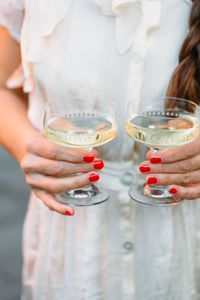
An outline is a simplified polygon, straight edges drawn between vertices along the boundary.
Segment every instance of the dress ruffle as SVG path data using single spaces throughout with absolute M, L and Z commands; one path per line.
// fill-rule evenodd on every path
M 122 55 L 127 51 L 133 47 L 146 49 L 147 33 L 151 30 L 158 28 L 160 23 L 160 0 L 96 0 L 97 3 L 101 8 L 103 14 L 109 16 L 116 16 L 116 42 L 118 50 Z M 139 49 L 140 51 L 143 49 Z
M 160 23 L 160 0 L 90 0 L 96 2 L 100 7 L 103 14 L 107 16 L 115 17 L 115 24 L 116 28 L 115 32 L 116 38 L 116 46 L 120 54 L 122 54 L 131 49 L 134 53 L 139 53 L 141 57 L 145 56 L 146 51 L 152 43 L 155 37 L 152 32 L 156 33 Z M 55 5 L 55 0 L 36 0 L 34 1 L 27 1 L 25 4 L 25 10 L 26 12 L 23 25 L 21 37 L 23 62 L 24 76 L 25 77 L 24 90 L 29 92 L 34 89 L 32 69 L 32 64 L 39 62 L 45 58 L 46 58 L 50 51 L 51 40 L 52 42 L 51 36 L 55 31 L 60 22 L 64 19 L 70 8 L 71 0 L 58 0 Z M 149 31 L 152 34 L 148 35 Z
M 54 33 L 59 23 L 63 20 L 66 15 L 68 11 L 70 6 L 71 0 L 56 0 L 56 4 L 54 0 L 36 0 L 32 1 L 26 1 L 25 5 L 25 9 L 26 13 L 24 19 L 21 35 L 22 54 L 24 75 L 25 79 L 24 84 L 24 88 L 25 92 L 31 92 L 34 88 L 34 84 L 32 66 L 33 63 L 37 63 L 46 58 L 49 53 L 50 49 L 51 40 L 50 36 Z M 28 89 L 26 88 L 28 85 Z

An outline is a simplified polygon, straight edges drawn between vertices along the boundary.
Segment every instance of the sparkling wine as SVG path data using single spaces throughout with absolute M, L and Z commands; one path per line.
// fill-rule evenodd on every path
M 47 121 L 44 128 L 44 133 L 47 138 L 57 144 L 68 147 L 81 148 L 90 148 L 99 146 L 104 144 L 114 139 L 117 133 L 117 126 L 115 122 L 111 119 L 102 117 L 95 114 L 81 114 L 79 113 L 57 118 L 52 118 Z
M 198 119 L 195 123 L 195 117 L 191 117 L 188 115 L 181 115 L 177 113 L 171 112 L 154 112 L 147 112 L 142 115 L 136 116 L 130 116 L 126 122 L 125 127 L 126 131 L 131 138 L 133 138 L 139 142 L 143 143 L 148 146 L 159 149 L 162 148 L 182 145 L 190 142 L 197 137 L 199 132 Z

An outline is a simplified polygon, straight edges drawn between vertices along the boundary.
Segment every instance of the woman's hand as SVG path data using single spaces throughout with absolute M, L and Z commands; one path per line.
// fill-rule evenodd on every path
M 67 148 L 54 144 L 45 137 L 38 133 L 37 133 L 26 142 L 26 153 L 21 162 L 21 167 L 25 174 L 27 183 L 35 195 L 42 200 L 45 205 L 51 210 L 55 211 L 64 215 L 74 215 L 74 209 L 61 203 L 56 200 L 55 194 L 63 192 L 67 190 L 76 189 L 88 185 L 93 181 L 97 181 L 99 177 L 98 173 L 93 171 L 102 169 L 104 165 L 102 161 L 94 158 L 98 155 L 96 150 L 89 151 L 82 149 L 77 149 Z M 80 175 L 74 175 L 78 173 L 83 173 Z
M 197 199 L 200 195 L 200 135 L 198 138 L 192 142 L 188 144 L 181 146 L 177 147 L 173 147 L 158 151 L 155 155 L 151 151 L 147 152 L 147 157 L 148 161 L 144 161 L 139 168 L 142 173 L 148 173 L 146 180 L 146 184 L 169 185 L 169 192 L 179 199 Z

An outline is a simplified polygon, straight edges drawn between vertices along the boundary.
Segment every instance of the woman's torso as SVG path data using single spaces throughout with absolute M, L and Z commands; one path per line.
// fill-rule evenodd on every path
M 136 6 L 137 13 L 141 19 L 134 23 L 125 10 L 132 10 L 131 3 L 125 1 L 126 7 L 122 5 L 117 6 L 117 13 L 110 12 L 104 6 L 105 1 L 98 1 L 103 4 L 101 8 L 95 0 L 75 0 L 69 3 L 69 8 L 64 13 L 59 7 L 54 7 L 56 17 L 52 20 L 47 17 L 50 11 L 45 11 L 45 0 L 41 7 L 37 6 L 37 1 L 33 4 L 27 0 L 27 16 L 34 15 L 32 24 L 25 21 L 24 28 L 25 34 L 35 36 L 27 42 L 25 55 L 31 62 L 33 66 L 33 73 L 36 87 L 31 96 L 29 115 L 35 125 L 41 129 L 43 113 L 42 109 L 44 101 L 66 101 L 70 97 L 83 97 L 99 101 L 107 99 L 115 102 L 118 116 L 119 128 L 118 137 L 112 142 L 102 148 L 102 155 L 104 159 L 117 161 L 128 160 L 132 158 L 132 148 L 133 142 L 125 135 L 123 127 L 125 116 L 127 99 L 132 99 L 140 95 L 151 95 L 158 96 L 164 94 L 173 71 L 178 61 L 178 55 L 183 39 L 186 34 L 190 7 L 184 0 L 175 0 L 161 1 L 161 12 L 159 26 L 155 35 L 152 34 L 152 28 L 149 29 L 146 39 L 152 38 L 153 42 L 150 47 L 146 46 L 146 54 L 139 62 L 137 56 L 141 54 L 135 44 L 137 32 L 140 28 L 143 16 L 141 8 Z M 151 18 L 156 18 L 156 13 Z
M 54 215 L 41 205 L 32 197 L 31 205 L 27 216 L 25 230 L 25 258 L 24 279 L 25 291 L 33 291 L 33 299 L 64 299 L 120 299 L 163 300 L 198 299 L 198 291 L 195 261 L 198 257 L 199 238 L 198 203 L 183 203 L 181 207 L 158 209 L 134 206 L 128 197 L 127 188 L 123 192 L 115 176 L 112 182 L 109 176 L 106 184 L 111 189 L 115 186 L 119 192 L 112 192 L 110 201 L 95 208 L 76 209 L 75 218 L 66 221 L 59 216 Z M 37 7 L 38 1 L 26 0 L 26 13 L 27 19 L 24 24 L 22 40 L 24 63 L 28 77 L 31 73 L 31 65 L 26 65 L 26 60 L 32 64 L 35 83 L 35 89 L 30 97 L 29 115 L 34 125 L 42 130 L 44 101 L 67 101 L 68 97 L 74 96 L 99 99 L 106 98 L 113 100 L 116 104 L 119 118 L 120 129 L 118 137 L 102 149 L 102 157 L 107 160 L 120 161 L 129 160 L 132 156 L 133 142 L 126 137 L 123 128 L 127 98 L 133 98 L 139 95 L 161 95 L 165 92 L 171 75 L 178 61 L 178 54 L 187 29 L 190 5 L 183 0 L 162 0 L 160 25 L 151 45 L 142 61 L 140 55 L 133 45 L 138 31 L 132 35 L 133 26 L 131 18 L 123 13 L 133 12 L 131 6 L 123 7 L 119 10 L 122 18 L 116 25 L 117 16 L 104 15 L 94 0 L 75 0 L 70 3 L 69 10 L 60 9 L 66 0 L 53 5 L 51 0 L 41 2 L 42 7 Z M 49 12 L 59 18 L 51 19 Z M 124 1 L 128 5 L 136 1 Z M 105 4 L 112 1 L 98 1 Z M 123 27 L 127 20 L 129 25 Z

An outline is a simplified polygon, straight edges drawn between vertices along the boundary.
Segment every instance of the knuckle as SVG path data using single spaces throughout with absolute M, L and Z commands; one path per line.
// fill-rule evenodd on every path
M 95 168 L 94 170 L 94 165 L 89 163 L 84 165 L 79 164 L 81 165 L 77 165 L 77 173 L 82 173 L 82 174 L 90 172 L 96 170 Z
M 179 167 L 180 171 L 185 172 L 189 171 L 191 168 L 192 164 L 192 160 L 190 159 L 191 160 L 181 161 L 179 163 Z
M 52 182 L 49 186 L 49 190 L 54 193 L 57 194 L 55 193 L 59 193 L 59 189 L 57 185 L 56 184 L 52 184 Z
M 73 186 L 75 189 L 80 187 L 81 185 L 80 179 L 77 177 L 79 176 L 75 177 L 74 176 L 73 185 Z M 82 186 L 83 186 L 83 185 L 82 184 Z
M 26 175 L 25 180 L 25 181 L 27 185 L 32 186 L 33 185 L 33 181 L 31 177 L 32 176 Z
M 195 154 L 199 153 L 200 147 L 199 138 L 195 140 L 191 143 L 193 151 L 192 152 L 193 155 L 195 152 Z
M 175 198 L 183 200 L 186 199 L 187 189 L 181 186 L 178 187 L 178 192 L 176 196 L 175 197 Z
M 171 157 L 172 161 L 176 161 L 177 159 L 177 153 L 176 152 L 172 154 L 171 153 Z
M 57 145 L 52 145 L 50 148 L 49 153 L 51 158 L 53 159 L 57 159 L 58 158 L 60 154 L 60 150 L 59 147 L 55 146 Z
M 49 188 L 50 192 L 55 193 L 53 194 L 58 194 L 62 192 L 63 190 L 61 186 L 55 182 L 52 182 L 47 185 L 51 188 Z
M 34 152 L 34 150 L 38 144 L 38 138 L 31 136 L 33 137 L 28 138 L 26 141 L 26 143 L 25 148 L 27 152 Z
M 186 173 L 182 175 L 182 183 L 186 185 L 191 182 L 191 178 L 190 174 Z
M 187 189 L 186 189 L 183 195 L 183 198 L 186 199 L 190 199 L 194 198 L 194 193 L 190 191 Z
M 177 195 L 177 199 L 183 200 L 187 199 L 186 194 L 185 192 L 179 192 L 178 197 Z
M 164 182 L 168 184 L 172 183 L 171 182 L 171 175 L 167 174 L 166 173 Z
M 67 154 L 69 155 L 71 161 L 77 161 L 78 157 L 78 155 L 76 151 L 71 151 Z
M 33 193 L 37 198 L 38 199 L 41 201 L 47 206 L 46 202 L 44 200 L 42 195 L 40 191 L 39 191 L 34 187 L 32 187 L 31 190 Z
M 25 172 L 27 172 L 29 168 L 29 160 L 27 156 L 25 156 L 22 160 L 20 164 L 21 169 Z
M 199 198 L 200 194 L 200 188 L 198 187 L 197 189 L 197 187 L 192 191 L 194 192 L 190 193 L 190 197 L 191 199 L 195 199 Z
M 164 175 L 160 174 L 162 175 L 157 175 L 157 177 L 159 184 L 165 184 L 163 185 L 168 184 L 170 183 L 170 176 L 167 174 L 162 174 Z
M 185 152 L 186 157 L 189 157 L 193 155 L 194 151 L 194 145 L 191 143 L 186 145 L 183 147 L 184 154 Z
M 47 204 L 47 208 L 48 207 L 50 211 L 55 211 L 55 209 L 53 205 L 51 204 Z
M 73 189 L 75 188 L 73 187 L 71 182 L 70 181 L 69 182 L 67 178 L 67 181 L 64 183 L 63 184 L 61 188 L 61 192 L 68 191 L 72 190 Z
M 24 172 L 24 173 L 28 173 L 33 172 L 38 169 L 37 168 L 39 165 L 40 167 L 41 160 L 35 156 L 30 154 L 31 155 L 26 155 L 23 159 L 20 164 L 21 168 Z
M 31 139 L 29 139 L 26 141 L 25 150 L 28 152 L 32 151 L 33 147 L 33 140 Z
M 59 174 L 63 174 L 65 169 L 64 166 L 64 164 L 60 162 L 54 161 L 53 163 L 52 161 L 52 165 L 51 168 L 53 172 L 55 175 Z
M 166 165 L 164 164 L 160 164 L 160 172 L 165 173 L 166 171 Z

